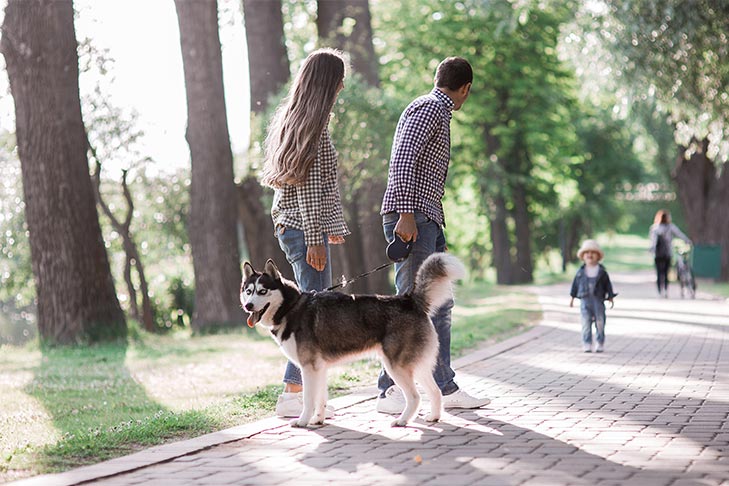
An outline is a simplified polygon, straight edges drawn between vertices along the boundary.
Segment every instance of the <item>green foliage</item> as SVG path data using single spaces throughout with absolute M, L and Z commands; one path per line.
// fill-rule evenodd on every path
M 24 214 L 25 206 L 22 187 L 20 162 L 17 157 L 14 135 L 6 132 L 0 135 L 0 302 L 7 302 L 18 308 L 24 308 L 32 304 L 35 294 L 32 275 L 29 236 Z
M 381 4 L 376 12 L 377 30 L 383 41 L 382 71 L 388 90 L 415 96 L 431 90 L 433 73 L 439 61 L 448 56 L 457 55 L 467 58 L 473 65 L 475 78 L 470 97 L 463 109 L 454 115 L 452 134 L 452 159 L 446 207 L 457 214 L 470 214 L 468 218 L 450 218 L 449 241 L 455 251 L 477 268 L 484 268 L 483 255 L 491 248 L 486 237 L 487 217 L 493 213 L 492 200 L 496 196 L 505 198 L 507 212 L 515 211 L 515 191 L 526 190 L 534 248 L 542 250 L 557 244 L 559 221 L 567 210 L 586 213 L 597 229 L 615 224 L 618 214 L 607 207 L 595 219 L 591 213 L 611 198 L 619 182 L 635 179 L 631 141 L 623 127 L 606 117 L 592 115 L 578 103 L 574 78 L 557 56 L 560 27 L 571 18 L 570 5 L 557 2 L 486 2 L 477 0 L 457 2 L 431 0 Z M 629 168 L 628 173 L 618 174 L 607 169 L 616 165 Z M 599 201 L 584 196 L 589 193 L 600 195 Z
M 585 113 L 579 114 L 574 123 L 581 150 L 565 168 L 568 180 L 575 183 L 573 192 L 563 191 L 560 203 L 561 210 L 558 218 L 548 218 L 543 221 L 544 235 L 550 236 L 545 242 L 556 246 L 558 239 L 556 222 L 563 221 L 575 226 L 576 234 L 587 236 L 606 230 L 619 230 L 626 223 L 625 214 L 616 198 L 616 192 L 626 184 L 634 184 L 642 180 L 642 166 L 634 154 L 633 145 L 634 140 L 625 121 L 614 119 L 609 112 L 596 109 L 592 115 Z
M 687 1 L 678 0 L 615 0 L 607 3 L 607 8 L 587 13 L 599 27 L 603 40 L 612 54 L 612 63 L 639 96 L 655 94 L 665 111 L 670 113 L 676 125 L 678 139 L 686 145 L 692 136 L 702 139 L 708 135 L 711 141 L 709 156 L 712 160 L 723 162 L 729 158 L 729 144 L 726 133 L 729 116 L 729 69 L 726 61 L 729 56 L 729 3 L 710 0 Z
M 368 212 L 378 214 L 387 179 L 391 142 L 402 106 L 394 100 L 366 84 L 357 74 L 350 76 L 346 81 L 346 87 L 340 94 L 333 110 L 334 119 L 331 125 L 332 136 L 338 153 L 338 170 L 343 203 L 348 208 L 354 203 L 360 214 L 349 215 L 349 224 L 353 225 L 361 223 L 361 214 Z M 367 231 L 382 231 L 378 224 L 378 228 L 366 228 Z
M 181 323 L 188 323 L 192 312 L 190 294 L 194 293 L 194 281 L 190 247 L 187 231 L 187 219 L 189 207 L 189 173 L 183 169 L 171 174 L 167 173 L 150 174 L 146 171 L 135 170 L 135 176 L 129 181 L 130 191 L 134 199 L 135 209 L 131 230 L 137 244 L 144 266 L 157 325 L 161 329 L 168 329 Z M 108 251 L 118 294 L 122 305 L 128 308 L 129 300 L 126 287 L 123 283 L 124 255 L 121 236 L 114 231 L 108 218 L 100 213 L 100 220 Z M 119 212 L 118 219 L 126 213 L 126 204 L 121 193 L 121 184 L 114 178 L 104 178 L 102 182 L 102 194 L 108 204 Z

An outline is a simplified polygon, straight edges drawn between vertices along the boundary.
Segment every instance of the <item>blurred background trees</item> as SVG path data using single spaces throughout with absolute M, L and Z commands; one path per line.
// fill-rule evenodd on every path
M 531 282 L 539 265 L 552 265 L 557 254 L 563 271 L 582 239 L 604 231 L 646 233 L 656 208 L 667 206 L 695 242 L 722 246 L 722 279 L 729 279 L 729 177 L 724 169 L 729 150 L 726 134 L 729 6 L 716 1 L 681 2 L 677 0 L 569 2 L 554 1 L 328 0 L 243 0 L 235 5 L 245 18 L 251 106 L 250 148 L 244 153 L 231 153 L 225 113 L 242 107 L 224 105 L 220 60 L 221 43 L 216 27 L 222 7 L 214 0 L 177 0 L 184 63 L 191 162 L 179 169 L 160 171 L 149 157 L 134 148 L 139 134 L 134 115 L 103 104 L 105 86 L 81 89 L 84 130 L 101 159 L 120 161 L 126 172 L 105 165 L 98 185 L 110 210 L 126 207 L 122 173 L 134 204 L 129 226 L 148 277 L 148 294 L 154 330 L 184 326 L 203 333 L 210 325 L 243 321 L 237 298 L 241 259 L 249 259 L 258 266 L 271 256 L 285 266 L 268 214 L 272 192 L 258 185 L 262 142 L 268 120 L 287 88 L 291 75 L 309 51 L 324 45 L 343 49 L 350 57 L 352 69 L 333 111 L 331 131 L 339 156 L 340 185 L 347 222 L 354 233 L 333 254 L 334 279 L 366 272 L 385 261 L 379 208 L 386 181 L 391 138 L 401 110 L 415 97 L 430 91 L 437 62 L 452 54 L 468 58 L 476 73 L 471 97 L 452 122 L 452 157 L 445 202 L 449 248 L 471 266 L 471 276 L 508 284 Z M 46 103 L 30 118 L 16 110 L 17 133 L 1 133 L 0 297 L 6 312 L 24 316 L 24 330 L 50 301 L 56 302 L 61 290 L 41 293 L 47 262 L 64 261 L 63 245 L 56 241 L 34 257 L 34 240 L 50 233 L 36 224 L 63 221 L 65 206 L 91 216 L 78 191 L 65 191 L 64 172 L 43 183 L 43 197 L 32 199 L 34 183 L 23 176 L 25 195 L 21 193 L 20 172 L 33 166 L 27 150 L 47 147 L 47 155 L 35 159 L 45 163 L 69 150 L 86 175 L 73 174 L 74 189 L 93 171 L 79 134 L 59 139 L 41 124 L 52 104 Z M 96 215 L 68 221 L 73 230 L 91 236 L 98 225 L 117 285 L 115 295 L 133 320 L 140 319 L 134 290 L 144 286 L 140 277 L 126 277 L 125 237 L 107 218 Z M 16 105 L 21 106 L 24 92 L 37 99 L 45 89 L 12 72 L 24 58 L 15 44 L 25 23 L 12 9 L 26 8 L 59 21 L 50 5 L 71 9 L 71 1 L 8 2 L 3 27 L 3 51 Z M 94 69 L 111 78 L 113 61 L 94 49 L 94 39 L 81 39 L 72 79 Z M 391 293 L 391 277 L 382 271 L 349 287 L 347 291 Z M 50 29 L 34 33 L 41 42 L 58 47 L 58 35 L 70 42 L 68 21 L 64 33 Z M 60 342 L 52 333 L 69 326 L 54 318 L 44 338 Z M 68 99 L 79 98 L 79 87 L 67 79 Z M 103 320 L 123 326 L 118 313 Z M 23 139 L 24 132 L 44 137 Z M 70 258 L 78 264 L 89 255 Z

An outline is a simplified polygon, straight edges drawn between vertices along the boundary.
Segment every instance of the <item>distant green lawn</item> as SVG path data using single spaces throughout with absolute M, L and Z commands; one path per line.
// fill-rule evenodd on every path
M 2 389 L 2 406 L 0 410 L 0 482 L 50 472 L 57 472 L 127 454 L 157 444 L 196 436 L 271 416 L 278 395 L 285 361 L 274 342 L 265 335 L 245 329 L 237 332 L 191 338 L 186 332 L 157 337 L 135 330 L 129 344 L 47 349 L 41 351 L 36 345 L 0 348 L 0 385 Z M 504 339 L 535 323 L 540 315 L 535 297 L 524 288 L 508 288 L 479 283 L 457 288 L 457 305 L 453 311 L 452 348 L 454 358 L 487 343 Z M 331 371 L 329 381 L 331 396 L 344 394 L 356 387 L 375 385 L 380 366 L 376 360 L 365 360 Z

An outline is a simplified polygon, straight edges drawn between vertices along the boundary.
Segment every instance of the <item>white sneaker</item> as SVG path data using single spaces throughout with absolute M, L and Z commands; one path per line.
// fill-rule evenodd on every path
M 480 408 L 487 405 L 492 401 L 488 398 L 478 398 L 471 395 L 461 389 L 451 394 L 443 396 L 443 407 L 448 408 L 471 409 Z
M 583 351 L 587 353 L 593 352 L 592 351 L 592 345 L 589 343 L 583 343 Z
M 602 343 L 598 343 L 595 350 L 596 353 L 602 353 L 604 350 L 604 344 Z
M 303 392 L 293 393 L 285 392 L 278 396 L 275 412 L 278 417 L 294 418 L 298 418 L 301 414 L 303 410 Z M 325 408 L 325 418 L 332 418 L 334 415 L 334 409 L 328 405 Z
M 404 395 L 399 387 L 392 385 L 385 392 L 385 398 L 378 397 L 376 405 L 376 411 L 381 413 L 394 414 L 400 414 L 404 410 L 406 402 Z

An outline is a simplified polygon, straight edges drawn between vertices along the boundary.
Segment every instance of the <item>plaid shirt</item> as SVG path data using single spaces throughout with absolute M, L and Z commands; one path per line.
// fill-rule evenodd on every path
M 436 88 L 427 95 L 417 98 L 404 110 L 399 120 L 393 142 L 387 186 L 382 203 L 381 215 L 391 212 L 406 213 L 420 211 L 441 225 L 445 225 L 445 221 L 442 202 L 450 157 L 450 123 L 454 103 L 447 95 Z
M 275 191 L 271 213 L 275 227 L 280 226 L 303 230 L 306 246 L 324 245 L 324 234 L 345 236 L 350 233 L 345 223 L 337 180 L 337 155 L 327 127 L 322 134 L 316 158 L 310 169 L 305 182 L 299 186 L 288 185 Z

